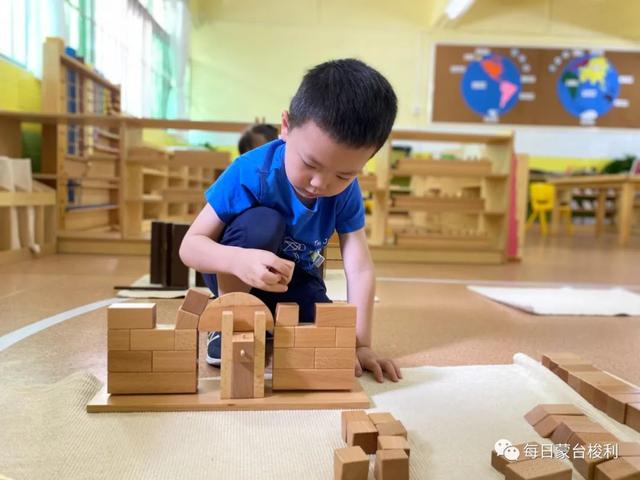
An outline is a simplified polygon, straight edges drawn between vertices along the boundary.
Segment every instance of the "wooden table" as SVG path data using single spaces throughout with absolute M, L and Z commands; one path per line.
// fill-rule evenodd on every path
M 565 177 L 547 180 L 557 188 L 557 200 L 570 196 L 572 188 L 589 188 L 597 190 L 596 225 L 594 234 L 598 235 L 603 232 L 606 207 L 606 197 L 608 189 L 613 189 L 618 192 L 617 201 L 618 214 L 617 218 L 618 238 L 619 245 L 623 246 L 628 244 L 633 220 L 633 210 L 636 190 L 640 187 L 640 176 L 632 176 L 628 174 L 616 175 L 602 175 Z M 553 233 L 558 232 L 559 220 L 559 210 L 560 202 L 556 201 L 552 212 L 551 229 Z

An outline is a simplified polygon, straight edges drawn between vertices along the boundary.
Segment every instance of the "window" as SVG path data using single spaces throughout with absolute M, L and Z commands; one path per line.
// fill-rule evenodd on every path
M 84 58 L 86 63 L 93 63 L 95 58 L 94 39 L 94 27 L 95 23 L 94 16 L 94 0 L 64 0 L 64 10 L 65 24 L 67 28 L 67 42 L 69 47 L 73 48 L 76 52 L 77 56 Z
M 0 54 L 21 65 L 25 66 L 27 62 L 27 14 L 30 4 L 30 0 L 0 0 L 0 33 Z

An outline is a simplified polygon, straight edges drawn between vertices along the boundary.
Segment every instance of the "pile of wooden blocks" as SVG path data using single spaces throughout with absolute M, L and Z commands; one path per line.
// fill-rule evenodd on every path
M 362 410 L 342 412 L 342 437 L 349 447 L 336 450 L 334 456 L 334 480 L 367 480 L 369 468 L 369 455 L 376 454 L 374 475 L 377 480 L 409 480 L 409 462 L 410 448 L 405 427 L 389 413 L 385 412 L 368 414 Z
M 108 306 L 108 372 L 107 391 L 112 394 L 175 393 L 196 393 L 198 383 L 198 326 L 200 317 L 207 305 L 210 296 L 194 290 L 189 290 L 182 305 L 178 311 L 176 325 L 164 325 L 156 324 L 156 303 L 118 303 Z
M 491 464 L 497 471 L 504 475 L 506 480 L 571 480 L 572 476 L 572 469 L 562 461 L 554 458 L 543 458 L 542 453 L 542 446 L 535 442 L 528 442 L 513 446 L 509 445 L 503 454 L 499 454 L 494 450 L 492 451 Z M 517 449 L 517 456 L 508 456 L 508 449 Z
M 315 324 L 299 324 L 299 309 L 296 303 L 278 303 L 276 311 L 274 338 L 273 373 L 273 390 L 352 390 L 355 382 L 356 314 L 356 306 L 345 303 L 317 303 Z
M 603 427 L 586 416 L 580 409 L 570 404 L 543 404 L 536 407 L 526 414 L 525 418 L 539 435 L 552 441 L 552 445 L 548 445 L 550 457 L 562 457 L 571 461 L 576 470 L 587 480 L 618 480 L 640 478 L 640 443 L 621 442 Z M 557 476 L 548 477 L 552 480 L 571 479 L 571 469 L 557 458 L 546 458 L 538 452 L 538 456 L 533 463 L 529 463 L 531 456 L 520 456 L 515 462 L 527 462 L 526 468 L 533 472 L 537 462 L 545 468 L 553 461 L 558 471 Z M 526 467 L 513 465 L 511 461 L 494 454 L 492 458 L 492 465 L 498 469 L 501 464 L 505 471 L 522 469 Z M 540 478 L 529 472 L 529 476 L 524 475 L 511 477 L 507 473 L 505 478 L 520 478 L 525 479 Z M 632 474 L 637 476 L 626 476 Z
M 612 418 L 640 432 L 640 387 L 629 383 L 615 377 L 584 360 L 575 353 L 550 353 L 542 356 L 542 364 L 558 376 L 595 407 L 604 412 Z

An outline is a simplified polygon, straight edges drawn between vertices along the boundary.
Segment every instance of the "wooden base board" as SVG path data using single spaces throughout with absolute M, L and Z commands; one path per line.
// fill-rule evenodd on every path
M 248 411 L 271 410 L 345 409 L 365 409 L 371 406 L 369 399 L 357 379 L 353 391 L 279 391 L 273 392 L 271 388 L 271 380 L 265 380 L 265 398 L 220 400 L 220 378 L 200 378 L 198 385 L 198 394 L 173 394 L 111 395 L 106 392 L 106 384 L 87 405 L 87 412 L 92 413 L 120 412 L 159 411 L 226 411 L 243 410 Z

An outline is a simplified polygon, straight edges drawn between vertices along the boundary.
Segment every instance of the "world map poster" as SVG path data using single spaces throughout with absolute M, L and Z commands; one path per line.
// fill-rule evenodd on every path
M 457 122 L 608 127 L 629 128 L 640 128 L 640 87 L 640 52 L 571 48 L 528 48 L 513 46 L 486 46 L 436 45 L 432 118 L 433 122 Z

